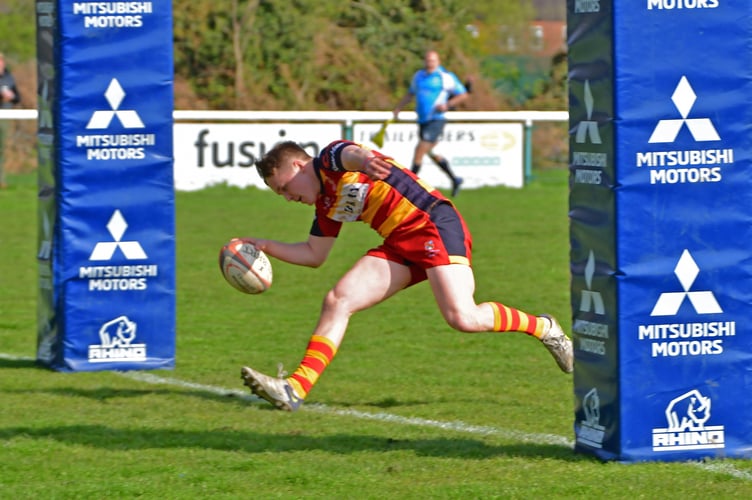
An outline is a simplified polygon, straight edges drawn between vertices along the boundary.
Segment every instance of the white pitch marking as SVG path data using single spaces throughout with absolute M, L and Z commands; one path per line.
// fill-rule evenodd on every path
M 729 464 L 721 462 L 708 463 L 704 462 L 685 462 L 689 465 L 695 466 L 706 471 L 729 475 L 742 480 L 752 481 L 752 473 L 738 469 Z
M 414 426 L 435 428 L 478 435 L 492 435 L 530 443 L 537 443 L 566 446 L 570 448 L 574 447 L 574 442 L 562 436 L 547 434 L 527 433 L 519 431 L 500 429 L 492 427 L 468 424 L 460 421 L 447 422 L 413 417 L 406 417 L 382 412 L 374 413 L 346 409 L 334 409 L 322 404 L 310 404 L 302 407 L 310 411 L 353 417 L 366 420 L 373 420 Z
M 472 425 L 457 421 L 453 422 L 448 422 L 395 415 L 381 412 L 377 413 L 371 413 L 345 409 L 335 409 L 323 404 L 309 404 L 301 407 L 301 409 L 314 412 L 401 424 L 436 428 L 479 435 L 493 435 L 526 442 L 567 446 L 572 447 L 574 442 L 559 435 L 527 433 L 484 426 Z M 129 372 L 123 372 L 113 371 L 112 373 L 141 382 L 174 386 L 198 390 L 217 395 L 232 396 L 254 402 L 261 401 L 261 399 L 244 391 L 196 383 L 173 378 L 160 377 L 150 373 L 133 371 Z M 752 481 L 752 473 L 738 469 L 728 463 L 716 462 L 686 461 L 681 463 L 697 467 L 709 472 L 724 474 L 746 481 Z M 34 358 L 13 355 L 5 353 L 0 353 L 0 359 L 19 361 L 34 361 Z
M 410 417 L 405 417 L 381 412 L 373 413 L 347 409 L 336 409 L 320 403 L 313 403 L 300 407 L 307 411 L 353 417 L 360 419 L 436 428 L 480 435 L 494 435 L 526 442 L 560 445 L 569 447 L 573 447 L 573 441 L 561 436 L 549 434 L 535 434 L 475 425 L 459 422 L 448 422 Z M 161 384 L 201 390 L 218 395 L 230 395 L 253 401 L 260 401 L 261 399 L 244 391 L 234 390 L 219 387 L 188 382 L 172 378 L 160 377 L 149 373 L 137 372 L 114 372 L 119 375 L 136 380 L 153 384 Z

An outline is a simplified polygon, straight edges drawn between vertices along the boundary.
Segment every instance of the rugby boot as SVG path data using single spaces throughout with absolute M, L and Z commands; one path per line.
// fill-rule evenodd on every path
M 297 410 L 303 402 L 303 399 L 299 397 L 287 380 L 281 377 L 276 378 L 261 373 L 248 367 L 241 368 L 241 377 L 244 381 L 244 384 L 251 389 L 252 393 L 266 400 L 272 404 L 278 409 L 292 412 Z
M 554 358 L 557 364 L 562 371 L 566 373 L 573 373 L 574 365 L 573 342 L 564 332 L 554 317 L 546 314 L 540 316 L 549 320 L 549 326 L 543 334 L 540 339 L 545 346 Z

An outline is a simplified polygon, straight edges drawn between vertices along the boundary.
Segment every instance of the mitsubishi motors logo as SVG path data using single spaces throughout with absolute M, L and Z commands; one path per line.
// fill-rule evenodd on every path
M 580 308 L 580 312 L 589 312 L 592 310 L 598 315 L 605 315 L 605 309 L 603 299 L 600 292 L 592 290 L 592 280 L 595 273 L 595 259 L 593 251 L 591 249 L 585 269 L 585 273 L 584 275 L 587 287 L 587 290 L 582 290 L 582 296 Z
M 599 147 L 602 143 L 598 122 L 593 120 L 594 106 L 594 100 L 589 80 L 584 81 L 583 100 L 586 113 L 586 119 L 581 121 L 577 126 L 573 145 L 571 149 L 572 159 L 572 165 L 574 172 L 574 182 L 578 184 L 585 184 L 600 185 L 603 181 L 603 172 L 608 166 L 608 154 Z
M 41 261 L 48 261 L 51 259 L 52 247 L 52 231 L 48 213 L 42 213 L 42 236 L 38 253 L 37 259 Z
M 602 144 L 597 122 L 592 120 L 594 101 L 590 87 L 589 80 L 586 80 L 584 84 L 584 102 L 587 116 L 587 120 L 581 121 L 578 127 L 575 139 L 576 143 L 581 144 L 585 143 L 587 138 L 591 144 Z
M 123 241 L 123 236 L 128 226 L 120 210 L 115 209 L 106 227 L 114 241 L 97 242 L 89 258 L 89 261 L 99 261 L 100 265 L 80 266 L 79 271 L 79 278 L 87 282 L 89 291 L 98 292 L 140 291 L 146 290 L 150 281 L 159 277 L 158 265 L 142 261 L 149 258 L 138 241 Z M 102 262 L 112 260 L 118 248 L 128 261 L 139 260 L 138 264 L 129 262 L 115 266 L 109 262 Z
M 734 164 L 734 149 L 724 146 L 713 122 L 708 118 L 689 118 L 697 97 L 686 76 L 681 77 L 671 97 L 680 118 L 663 119 L 658 122 L 649 139 L 648 143 L 659 146 L 652 146 L 646 151 L 635 151 L 635 167 L 644 169 L 650 183 L 655 185 L 717 183 L 722 181 L 725 167 Z M 684 139 L 676 141 L 685 125 L 695 142 L 686 145 Z M 696 143 L 713 143 L 703 148 Z M 741 120 L 730 115 L 728 120 Z M 667 144 L 671 144 L 670 149 L 665 149 Z M 705 103 L 711 100 L 705 97 Z M 678 141 L 677 147 L 672 145 Z
M 121 241 L 124 234 L 128 226 L 120 211 L 116 209 L 110 219 L 106 227 L 115 241 L 108 242 L 98 242 L 90 255 L 89 260 L 96 261 L 104 261 L 111 260 L 116 250 L 119 248 L 128 260 L 146 259 L 148 257 L 138 241 Z
M 40 236 L 41 239 L 37 258 L 39 262 L 39 287 L 42 290 L 52 290 L 51 268 L 52 248 L 52 226 L 49 218 L 49 214 L 45 211 L 42 215 L 42 230 Z
M 126 94 L 118 80 L 113 77 L 104 94 L 110 109 L 106 110 L 97 110 L 93 112 L 86 127 L 87 133 L 76 135 L 75 140 L 75 146 L 85 154 L 86 160 L 99 161 L 136 161 L 145 159 L 150 150 L 157 146 L 157 134 L 147 130 L 138 113 L 131 109 L 119 109 Z M 109 130 L 115 117 L 124 130 L 115 129 Z
M 672 316 L 677 314 L 686 297 L 689 299 L 697 314 L 709 314 L 722 313 L 723 311 L 711 291 L 689 291 L 695 280 L 699 272 L 699 268 L 692 257 L 688 250 L 685 249 L 682 254 L 674 270 L 675 274 L 682 286 L 684 292 L 666 292 L 661 294 L 651 313 L 651 316 Z
M 674 269 L 674 273 L 680 282 L 683 291 L 661 293 L 649 316 L 662 318 L 638 325 L 636 331 L 637 339 L 649 346 L 650 356 L 655 357 L 687 357 L 719 355 L 723 353 L 727 342 L 733 342 L 736 335 L 736 323 L 727 313 L 722 317 L 694 318 L 688 313 L 680 316 L 689 316 L 690 322 L 680 322 L 679 309 L 688 298 L 697 315 L 724 314 L 712 291 L 690 291 L 699 272 L 699 268 L 689 251 L 685 249 Z
M 671 98 L 676 108 L 681 115 L 681 119 L 668 119 L 659 121 L 650 138 L 648 143 L 671 143 L 675 141 L 682 127 L 686 124 L 694 140 L 698 142 L 711 141 L 719 141 L 720 137 L 713 124 L 709 118 L 687 118 L 695 102 L 697 97 L 686 76 L 682 76 Z
M 117 117 L 123 127 L 127 129 L 142 128 L 146 127 L 135 110 L 120 110 L 119 108 L 122 101 L 126 94 L 117 79 L 113 77 L 104 95 L 112 110 L 98 110 L 93 113 L 86 127 L 88 129 L 108 129 L 113 118 Z
M 573 324 L 573 332 L 577 334 L 575 338 L 576 348 L 580 351 L 602 356 L 606 355 L 608 351 L 609 331 L 606 315 L 606 309 L 603 297 L 600 291 L 592 289 L 593 281 L 596 271 L 596 259 L 593 251 L 591 249 L 584 270 L 586 289 L 581 290 L 581 300 L 579 310 Z

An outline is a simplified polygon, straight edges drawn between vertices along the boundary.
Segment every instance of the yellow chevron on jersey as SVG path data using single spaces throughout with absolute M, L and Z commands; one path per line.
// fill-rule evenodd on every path
M 361 217 L 364 222 L 371 224 L 378 211 L 381 207 L 381 203 L 388 195 L 392 187 L 382 182 L 375 182 L 371 188 L 369 195 L 369 201 Z M 384 236 L 381 231 L 376 228 L 379 233 Z
M 390 214 L 376 230 L 381 235 L 385 237 L 392 233 L 392 231 L 410 217 L 418 208 L 406 198 L 402 198 L 393 207 Z

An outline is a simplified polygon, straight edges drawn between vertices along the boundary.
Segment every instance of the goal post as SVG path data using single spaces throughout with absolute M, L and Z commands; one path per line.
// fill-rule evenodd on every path
M 38 80 L 38 291 L 37 360 L 58 371 L 126 370 L 174 367 L 175 350 L 175 232 L 172 125 L 173 95 L 172 8 L 170 1 L 73 2 L 60 0 L 36 0 Z
M 721 0 L 568 0 L 570 135 L 570 233 L 571 297 L 576 363 L 574 377 L 576 450 L 610 461 L 672 461 L 713 457 L 749 457 L 752 446 L 752 404 L 749 397 L 752 360 L 752 287 L 752 185 L 749 125 L 752 121 L 752 3 Z

